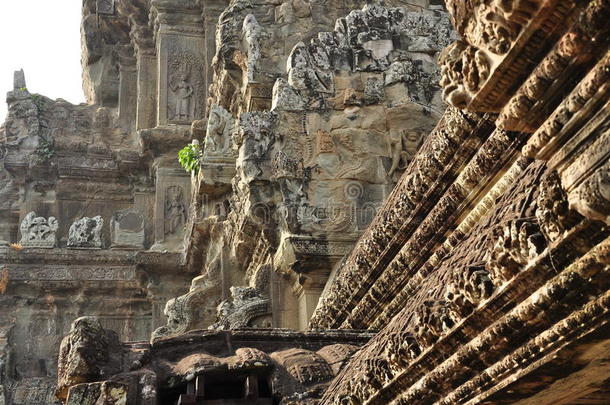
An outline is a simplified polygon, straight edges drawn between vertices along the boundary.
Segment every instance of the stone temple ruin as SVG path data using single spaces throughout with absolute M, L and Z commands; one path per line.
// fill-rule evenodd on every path
M 7 95 L 9 114 L 0 131 L 0 405 L 164 405 L 557 404 L 610 404 L 610 2 L 606 0 L 387 0 L 82 0 L 82 65 L 86 104 L 76 105 L 29 92 L 24 71 L 15 72 L 14 87 Z

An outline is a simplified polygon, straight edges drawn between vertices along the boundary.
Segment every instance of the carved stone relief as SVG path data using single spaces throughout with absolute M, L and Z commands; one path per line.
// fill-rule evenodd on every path
M 532 260 L 546 248 L 547 241 L 541 233 L 538 224 L 532 219 L 521 219 L 511 220 L 507 224 L 497 227 L 494 233 L 495 242 L 491 251 L 487 268 L 489 271 L 494 282 L 499 285 L 508 281 L 517 274 Z
M 247 45 L 247 60 L 246 64 L 248 81 L 252 81 L 258 68 L 259 61 L 261 57 L 261 46 L 260 42 L 263 31 L 262 27 L 258 23 L 255 16 L 253 14 L 249 14 L 244 18 L 242 29 L 244 39 Z
M 186 223 L 186 217 L 187 215 L 184 189 L 180 186 L 170 186 L 165 191 L 165 204 L 164 223 L 165 235 L 176 235 L 181 233 Z
M 167 81 L 168 85 L 167 105 L 169 122 L 179 124 L 189 124 L 196 119 L 200 119 L 203 113 L 204 105 L 205 82 L 202 73 L 204 70 L 202 59 L 193 50 L 183 47 L 178 46 L 175 42 L 170 42 L 168 53 Z
M 97 216 L 92 218 L 85 217 L 75 221 L 71 226 L 69 230 L 69 235 L 67 245 L 70 248 L 97 249 L 101 249 L 102 247 L 101 231 L 103 226 L 103 220 L 101 216 Z
M 458 108 L 465 108 L 469 103 L 473 96 L 488 78 L 490 73 L 490 62 L 488 57 L 484 52 L 472 46 L 460 41 L 457 41 L 443 51 L 439 59 L 439 63 L 441 66 L 441 79 L 440 84 L 443 88 L 443 97 L 447 103 Z
M 231 138 L 234 126 L 234 120 L 231 114 L 226 111 L 222 106 L 215 105 L 210 108 L 205 144 L 204 156 L 217 156 L 232 155 L 231 148 L 232 145 Z
M 58 221 L 53 217 L 49 217 L 48 219 L 41 217 L 37 217 L 35 212 L 29 212 L 21 222 L 20 229 L 22 237 L 20 243 L 22 247 L 43 248 L 52 248 L 56 246 L 56 233 L 58 229 Z

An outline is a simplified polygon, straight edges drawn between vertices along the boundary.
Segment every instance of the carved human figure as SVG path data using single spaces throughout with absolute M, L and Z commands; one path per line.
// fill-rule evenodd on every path
M 215 105 L 210 110 L 208 122 L 205 146 L 205 154 L 212 153 L 214 154 L 228 152 L 230 145 L 230 132 L 233 125 L 232 116 L 222 107 Z
M 178 75 L 177 80 L 170 81 L 170 87 L 175 97 L 175 108 L 174 119 L 178 121 L 186 121 L 190 120 L 192 116 L 191 111 L 191 99 L 194 93 L 193 88 L 189 81 L 189 77 L 186 73 L 182 72 Z
M 404 170 L 408 165 L 415 155 L 421 143 L 421 136 L 419 132 L 411 130 L 412 131 L 402 130 L 397 135 L 392 136 L 391 144 L 392 164 L 387 176 L 392 177 L 397 170 Z
M 182 229 L 186 222 L 186 210 L 184 200 L 184 194 L 183 189 L 179 186 L 171 186 L 166 191 L 165 218 L 165 234 L 176 234 Z

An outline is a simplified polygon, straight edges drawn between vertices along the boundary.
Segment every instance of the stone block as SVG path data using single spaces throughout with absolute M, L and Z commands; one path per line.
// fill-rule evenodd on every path
M 111 248 L 140 249 L 144 247 L 145 236 L 144 217 L 139 211 L 131 209 L 116 212 L 113 216 L 110 223 L 111 237 Z

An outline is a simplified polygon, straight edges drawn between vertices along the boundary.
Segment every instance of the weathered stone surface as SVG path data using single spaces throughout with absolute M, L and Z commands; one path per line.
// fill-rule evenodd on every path
M 66 401 L 66 405 L 94 405 L 98 404 L 117 405 L 124 405 L 128 404 L 128 388 L 126 385 L 114 382 L 105 382 L 101 383 L 79 384 L 70 389 L 69 395 Z
M 123 210 L 115 213 L 110 221 L 111 235 L 111 248 L 120 248 L 143 249 L 145 241 L 145 221 L 143 216 L 138 210 Z
M 610 193 L 608 116 L 610 111 L 608 1 L 446 1 L 447 13 L 438 1 L 307 1 L 85 0 L 82 5 L 83 84 L 89 103 L 77 106 L 28 92 L 23 71 L 16 72 L 6 122 L 0 129 L 0 405 L 52 405 L 59 356 L 59 395 L 66 403 L 243 403 L 316 404 L 601 403 L 608 397 L 608 293 Z M 192 174 L 179 168 L 176 153 L 187 144 L 188 150 Z M 61 335 L 67 335 L 58 357 Z
M 22 221 L 20 226 L 21 238 L 20 244 L 24 247 L 47 248 L 52 248 L 56 246 L 56 234 L 58 227 L 58 220 L 54 217 L 49 217 L 48 219 L 41 217 L 37 217 L 35 212 L 29 212 Z
M 70 369 L 60 368 L 60 382 L 74 380 L 69 388 L 67 404 L 93 403 L 100 398 L 114 404 L 128 397 L 126 404 L 147 404 L 162 401 L 170 403 L 191 401 L 195 399 L 202 401 L 231 397 L 240 392 L 248 403 L 269 403 L 274 397 L 286 405 L 297 397 L 306 403 L 315 403 L 319 398 L 321 392 L 346 363 L 349 356 L 371 337 L 372 333 L 351 331 L 299 332 L 276 329 L 239 329 L 222 332 L 210 331 L 191 332 L 175 338 L 159 339 L 151 344 L 129 343 L 117 348 L 113 355 L 125 359 L 120 369 L 106 375 L 106 381 L 79 383 L 72 376 Z M 80 349 L 87 353 L 94 349 L 104 351 L 99 342 L 91 342 Z M 60 363 L 74 364 L 71 353 L 62 350 Z M 96 358 L 85 362 L 88 367 L 108 364 Z M 84 342 L 80 334 L 73 331 L 70 336 L 73 341 Z M 219 384 L 230 384 L 219 390 L 213 386 Z M 80 365 L 83 356 L 79 356 Z M 137 398 L 130 396 L 137 393 Z
M 69 335 L 64 338 L 61 345 L 58 368 L 59 378 L 58 382 L 57 395 L 59 399 L 63 400 L 67 399 L 73 403 L 77 403 L 75 399 L 69 399 L 68 394 L 69 388 L 78 384 L 92 382 L 102 379 L 104 376 L 111 375 L 118 372 L 122 361 L 118 337 L 115 332 L 103 329 L 102 324 L 94 317 L 82 317 L 73 322 Z M 93 403 L 93 393 L 89 394 L 82 393 L 80 400 L 84 403 Z M 88 387 L 93 390 L 93 386 Z
M 70 227 L 67 245 L 69 248 L 94 249 L 102 249 L 102 244 L 101 233 L 104 221 L 100 215 L 92 218 L 86 217 L 80 219 L 74 222 Z

